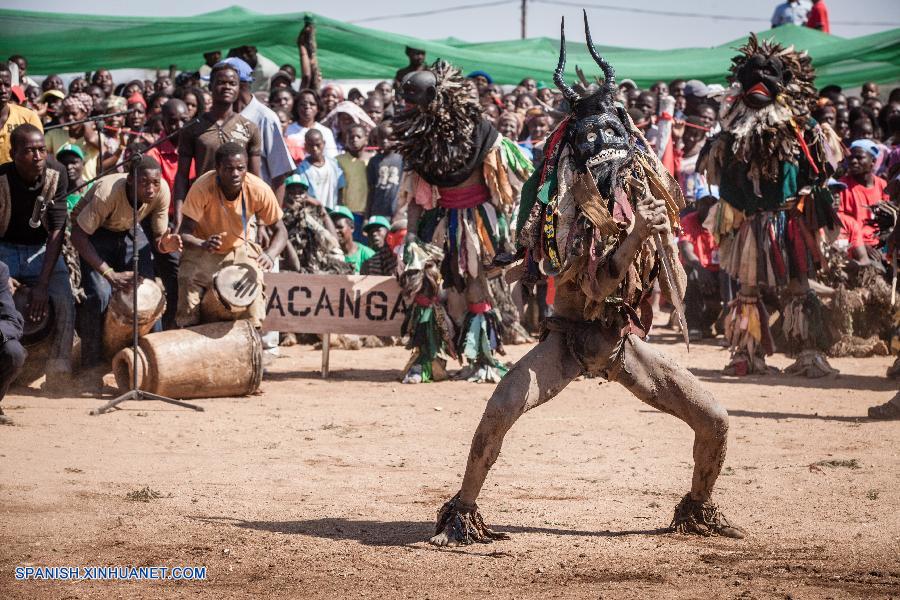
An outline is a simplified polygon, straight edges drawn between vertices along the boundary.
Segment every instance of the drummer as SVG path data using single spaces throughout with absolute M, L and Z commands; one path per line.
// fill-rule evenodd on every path
M 0 165 L 0 261 L 6 263 L 11 278 L 30 287 L 28 303 L 24 316 L 29 323 L 40 323 L 50 316 L 51 308 L 56 330 L 46 367 L 47 377 L 44 391 L 60 391 L 71 385 L 71 361 L 75 316 L 74 300 L 67 270 L 60 255 L 67 219 L 66 199 L 67 183 L 66 169 L 48 154 L 43 135 L 40 129 L 30 124 L 23 124 L 13 129 L 10 138 L 13 161 Z M 42 211 L 41 197 L 47 202 Z M 36 215 L 39 222 L 31 223 Z
M 200 305 L 204 292 L 212 285 L 213 277 L 220 269 L 232 264 L 243 264 L 252 267 L 262 282 L 262 272 L 271 270 L 275 257 L 280 255 L 287 241 L 287 232 L 282 220 L 283 213 L 272 190 L 262 179 L 248 172 L 248 155 L 246 149 L 238 143 L 226 142 L 215 151 L 215 170 L 202 174 L 191 186 L 182 209 L 183 219 L 179 230 L 184 246 L 178 278 L 179 294 L 176 322 L 181 327 L 196 325 L 200 318 Z M 273 229 L 268 247 L 264 250 L 254 240 L 254 232 L 247 229 L 254 215 L 261 224 Z M 265 316 L 265 298 L 260 294 L 249 308 L 249 316 L 254 325 L 260 326 Z
M 112 291 L 131 288 L 134 281 L 132 258 L 135 248 L 139 259 L 138 270 L 140 276 L 152 278 L 154 273 L 149 245 L 142 227 L 138 226 L 136 239 L 132 238 L 134 201 L 138 203 L 138 221 L 149 218 L 151 231 L 156 238 L 157 248 L 164 253 L 180 250 L 180 240 L 168 230 L 169 187 L 162 182 L 160 165 L 153 157 L 145 156 L 126 174 L 111 174 L 100 178 L 74 208 L 71 240 L 81 259 L 82 282 L 87 298 L 79 305 L 77 327 L 82 343 L 82 367 L 87 368 L 99 367 L 102 359 L 103 319 Z

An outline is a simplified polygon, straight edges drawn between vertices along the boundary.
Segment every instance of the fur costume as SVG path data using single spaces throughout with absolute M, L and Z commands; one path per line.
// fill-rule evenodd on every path
M 647 193 L 665 200 L 673 230 L 678 224 L 678 213 L 685 205 L 679 185 L 661 163 L 640 131 L 633 123 L 622 105 L 614 101 L 616 86 L 613 68 L 595 51 L 587 30 L 589 50 L 605 76 L 604 83 L 590 95 L 579 94 L 561 79 L 566 59 L 564 40 L 554 80 L 572 107 L 572 113 L 550 134 L 545 149 L 546 160 L 542 171 L 534 173 L 524 187 L 517 222 L 519 229 L 517 235 L 518 255 L 524 258 L 523 279 L 533 281 L 551 275 L 556 277 L 557 295 L 566 294 L 567 285 L 573 288 L 581 304 L 583 321 L 595 322 L 627 332 L 646 333 L 652 320 L 647 300 L 660 269 L 659 258 L 651 239 L 646 242 L 614 295 L 601 296 L 596 287 L 598 274 L 609 267 L 609 261 L 633 225 L 634 207 Z M 680 265 L 673 242 L 663 245 L 672 264 Z
M 546 164 L 526 182 L 518 215 L 517 264 L 508 272 L 530 280 L 553 274 L 556 279 L 555 316 L 546 319 L 540 343 L 522 357 L 492 394 L 474 434 L 460 491 L 438 511 L 435 534 L 429 541 L 438 546 L 457 546 L 503 539 L 506 535 L 487 528 L 476 502 L 509 430 L 520 416 L 552 399 L 581 374 L 597 374 L 622 384 L 637 398 L 688 423 L 695 433 L 692 487 L 676 508 L 670 528 L 677 532 L 742 538 L 746 533 L 726 520 L 712 500 L 712 491 L 725 458 L 728 425 L 726 413 L 688 370 L 676 365 L 639 338 L 649 322 L 648 298 L 660 269 L 665 266 L 671 297 L 682 296 L 686 278 L 676 254 L 669 225 L 676 224 L 683 201 L 680 189 L 622 107 L 614 101 L 616 89 L 613 69 L 594 49 L 585 12 L 587 46 L 604 75 L 604 81 L 594 93 L 577 92 L 564 82 L 565 40 L 560 41 L 560 59 L 554 78 L 573 110 L 551 135 L 545 147 Z
M 402 81 L 401 94 L 412 106 L 394 119 L 397 150 L 403 157 L 407 169 L 401 182 L 399 204 L 407 206 L 415 205 L 424 211 L 414 234 L 424 242 L 441 248 L 440 275 L 444 287 L 466 296 L 468 310 L 460 321 L 454 350 L 467 364 L 460 376 L 473 381 L 498 382 L 507 369 L 494 355 L 502 352 L 503 322 L 493 307 L 486 275 L 498 255 L 507 254 L 512 248 L 509 223 L 513 206 L 518 200 L 522 184 L 532 172 L 532 165 L 515 143 L 502 137 L 482 116 L 480 104 L 471 97 L 459 70 L 442 61 L 437 61 L 429 70 L 410 73 Z M 443 333 L 435 330 L 426 336 L 416 336 L 414 344 L 440 339 Z M 413 358 L 432 356 L 434 351 L 420 346 Z M 442 323 L 443 319 L 432 319 L 432 328 Z M 424 312 L 420 307 L 414 307 L 412 312 Z
M 731 344 L 732 360 L 725 373 L 742 374 L 766 371 L 764 356 L 774 352 L 767 314 L 758 294 L 759 288 L 784 289 L 791 280 L 796 284 L 782 311 L 786 337 L 810 368 L 798 370 L 814 377 L 831 371 L 823 357 L 809 360 L 829 347 L 832 342 L 824 328 L 804 327 L 803 323 L 814 323 L 822 316 L 822 302 L 808 294 L 806 281 L 825 265 L 819 233 L 822 228 L 834 229 L 839 223 L 825 182 L 843 156 L 840 141 L 827 124 L 819 124 L 809 115 L 816 97 L 810 56 L 767 40 L 759 41 L 753 33 L 732 62 L 730 88 L 719 111 L 723 130 L 707 142 L 698 161 L 698 171 L 705 171 L 710 183 L 719 186 L 720 203 L 710 211 L 704 225 L 719 241 L 721 267 L 740 282 L 742 295 L 732 303 L 726 321 L 727 338 Z

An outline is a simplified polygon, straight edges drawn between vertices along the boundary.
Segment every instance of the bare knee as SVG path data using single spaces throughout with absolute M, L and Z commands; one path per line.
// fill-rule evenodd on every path
M 524 391 L 513 385 L 503 385 L 507 381 L 502 381 L 498 386 L 486 405 L 482 418 L 482 425 L 499 432 L 501 436 L 507 431 L 524 411 L 524 407 L 527 399 L 527 387 Z
M 702 433 L 706 437 L 723 440 L 727 439 L 727 435 L 729 426 L 729 417 L 726 409 L 720 403 L 716 401 L 712 394 L 704 390 L 701 392 L 703 397 L 702 402 L 703 406 L 702 417 L 699 424 L 698 433 Z

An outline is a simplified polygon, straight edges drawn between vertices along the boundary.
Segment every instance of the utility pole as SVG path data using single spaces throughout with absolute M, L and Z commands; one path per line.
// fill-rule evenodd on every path
M 527 35 L 527 0 L 521 0 L 521 39 L 526 39 Z

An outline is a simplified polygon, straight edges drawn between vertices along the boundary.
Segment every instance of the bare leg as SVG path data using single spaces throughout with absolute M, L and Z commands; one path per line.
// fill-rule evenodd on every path
M 504 436 L 521 415 L 552 398 L 581 373 L 581 366 L 569 355 L 562 333 L 551 332 L 546 338 L 524 356 L 502 380 L 489 400 L 473 438 L 462 486 L 458 495 L 440 510 L 436 535 L 430 540 L 437 545 L 455 545 L 488 540 L 484 538 L 495 535 L 484 527 L 475 503 L 489 470 L 499 456 Z
M 727 446 L 728 413 L 687 369 L 667 358 L 632 334 L 625 340 L 624 369 L 620 363 L 611 366 L 608 372 L 610 380 L 617 381 L 644 402 L 664 412 L 674 415 L 689 425 L 695 433 L 693 449 L 694 465 L 691 490 L 676 510 L 676 528 L 680 510 L 695 512 L 701 529 L 680 528 L 691 533 L 713 533 L 734 537 L 743 537 L 743 531 L 729 524 L 710 501 L 713 488 L 723 464 Z M 707 523 L 711 519 L 716 523 Z

